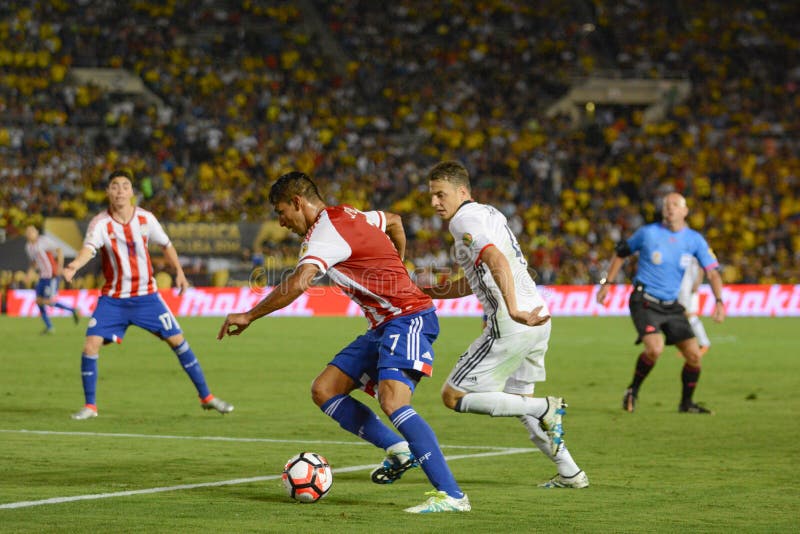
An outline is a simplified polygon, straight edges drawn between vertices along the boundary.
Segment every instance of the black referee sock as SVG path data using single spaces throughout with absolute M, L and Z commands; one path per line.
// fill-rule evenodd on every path
M 653 368 L 655 364 L 646 358 L 644 352 L 640 354 L 636 364 L 633 380 L 629 386 L 633 391 L 634 395 L 638 395 L 638 391 L 642 383 Z
M 692 403 L 693 394 L 699 379 L 701 368 L 699 367 L 693 367 L 687 364 L 686 363 L 682 369 L 681 380 L 682 378 L 682 394 L 681 405 L 686 406 Z

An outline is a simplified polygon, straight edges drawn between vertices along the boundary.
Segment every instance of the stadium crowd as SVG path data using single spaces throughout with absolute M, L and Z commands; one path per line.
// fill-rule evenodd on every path
M 459 159 L 476 179 L 475 199 L 501 206 L 525 248 L 540 283 L 587 284 L 599 280 L 616 241 L 658 214 L 657 197 L 671 189 L 690 199 L 690 225 L 703 230 L 723 263 L 725 283 L 800 283 L 800 93 L 800 40 L 794 31 L 800 21 L 800 5 L 774 1 L 757 8 L 741 0 L 723 3 L 579 2 L 496 0 L 465 2 L 403 0 L 391 3 L 346 1 L 138 2 L 41 0 L 3 3 L 0 15 L 0 223 L 11 236 L 45 216 L 87 217 L 103 205 L 102 179 L 110 169 L 125 165 L 137 173 L 143 204 L 164 221 L 258 221 L 271 217 L 265 195 L 272 181 L 285 170 L 298 169 L 313 175 L 331 202 L 402 212 L 409 237 L 408 264 L 420 276 L 443 276 L 442 270 L 452 264 L 444 231 L 429 205 L 424 171 L 440 159 Z M 644 123 L 641 108 L 599 107 L 576 125 L 565 116 L 547 117 L 544 112 L 576 80 L 607 71 L 648 78 L 686 76 L 693 85 L 688 101 L 674 103 L 659 123 Z M 140 76 L 155 97 L 117 94 L 74 82 L 69 70 L 76 67 L 122 67 Z M 267 254 L 292 248 L 270 243 Z

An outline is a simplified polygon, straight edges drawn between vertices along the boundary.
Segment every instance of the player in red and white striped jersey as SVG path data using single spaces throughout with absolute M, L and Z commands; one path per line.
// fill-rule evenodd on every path
M 55 241 L 45 235 L 41 235 L 37 227 L 30 225 L 25 229 L 26 243 L 25 249 L 33 267 L 39 273 L 39 279 L 35 287 L 36 295 L 36 301 L 42 319 L 45 324 L 44 334 L 50 334 L 55 331 L 47 311 L 47 305 L 68 311 L 72 316 L 76 325 L 79 320 L 78 312 L 73 308 L 55 300 L 58 291 L 59 279 L 64 260 L 62 251 Z
M 90 321 L 83 350 L 81 367 L 85 401 L 85 406 L 71 417 L 80 420 L 97 417 L 96 391 L 99 351 L 102 345 L 113 342 L 121 343 L 128 326 L 132 324 L 151 332 L 167 342 L 197 389 L 202 408 L 227 413 L 233 411 L 233 406 L 211 394 L 199 363 L 174 316 L 158 293 L 148 246 L 152 242 L 163 247 L 164 257 L 176 272 L 175 283 L 181 292 L 189 286 L 179 261 L 177 253 L 156 217 L 151 213 L 133 205 L 133 177 L 128 171 L 118 170 L 110 173 L 106 192 L 109 200 L 109 209 L 93 218 L 87 231 L 83 246 L 78 255 L 64 270 L 65 281 L 71 281 L 79 269 L 100 251 L 105 281 L 97 306 Z
M 280 224 L 303 237 L 298 266 L 293 273 L 250 311 L 228 315 L 218 334 L 220 340 L 226 335 L 239 335 L 255 320 L 288 305 L 310 287 L 314 279 L 326 275 L 361 307 L 369 322 L 369 329 L 337 354 L 312 384 L 312 397 L 315 403 L 344 429 L 387 451 L 386 460 L 372 474 L 373 483 L 386 484 L 395 481 L 409 468 L 420 465 L 437 491 L 426 503 L 405 510 L 411 513 L 470 510 L 469 500 L 459 487 L 446 462 L 434 433 L 427 423 L 411 406 L 412 394 L 421 378 L 432 374 L 433 342 L 439 334 L 438 322 L 432 302 L 412 281 L 402 261 L 406 241 L 401 219 L 398 215 L 377 211 L 363 212 L 348 206 L 326 206 L 314 182 L 302 172 L 291 172 L 280 177 L 270 190 L 270 201 L 278 215 Z M 349 394 L 358 387 L 377 397 L 382 409 L 402 436 L 398 435 L 382 422 L 373 411 Z

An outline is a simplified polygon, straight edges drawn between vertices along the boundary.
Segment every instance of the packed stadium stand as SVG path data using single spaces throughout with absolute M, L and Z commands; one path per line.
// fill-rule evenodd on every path
M 409 237 L 408 264 L 420 277 L 437 276 L 452 263 L 441 223 L 430 208 L 424 178 L 426 169 L 441 159 L 461 159 L 473 174 L 476 199 L 500 206 L 519 236 L 540 283 L 586 284 L 598 281 L 617 240 L 658 215 L 657 197 L 674 189 L 689 197 L 691 225 L 704 231 L 723 264 L 726 283 L 800 283 L 800 63 L 800 2 L 753 2 L 494 0 L 467 2 L 402 0 L 391 3 L 347 0 L 261 1 L 11 1 L 0 4 L 0 228 L 12 239 L 26 224 L 54 216 L 84 220 L 104 205 L 103 176 L 115 167 L 130 167 L 138 178 L 142 203 L 162 220 L 180 222 L 259 222 L 273 216 L 265 195 L 276 176 L 296 168 L 318 179 L 329 201 L 402 213 Z M 571 90 L 602 78 L 612 98 L 573 102 L 572 114 L 559 107 Z M 651 93 L 653 104 L 625 97 L 630 80 L 665 81 L 688 90 Z M 279 232 L 256 251 L 291 265 L 294 247 Z M 18 276 L 6 272 L 3 285 L 25 284 Z

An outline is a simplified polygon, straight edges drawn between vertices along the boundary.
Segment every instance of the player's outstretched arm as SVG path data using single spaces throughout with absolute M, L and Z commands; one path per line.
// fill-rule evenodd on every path
M 465 276 L 454 279 L 448 279 L 445 283 L 434 286 L 420 288 L 424 293 L 432 298 L 439 299 L 447 299 L 458 298 L 469 295 L 473 293 Z
M 79 252 L 76 258 L 72 261 L 64 268 L 62 273 L 65 281 L 69 283 L 72 281 L 77 271 L 81 268 L 93 258 L 96 252 L 94 248 L 87 246 L 83 246 Z
M 216 338 L 220 341 L 226 335 L 239 335 L 255 320 L 285 307 L 295 300 L 308 288 L 320 270 L 315 264 L 305 263 L 297 267 L 294 272 L 271 291 L 269 295 L 247 312 L 243 313 L 228 314 Z

